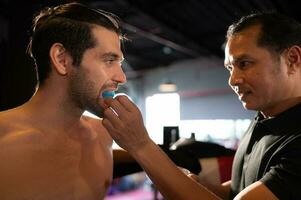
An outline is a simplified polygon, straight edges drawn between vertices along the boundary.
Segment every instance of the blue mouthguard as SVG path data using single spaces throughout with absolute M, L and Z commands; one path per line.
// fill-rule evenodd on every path
M 102 93 L 102 97 L 105 98 L 111 98 L 109 97 L 113 98 L 115 96 L 115 92 L 113 91 L 105 91 Z

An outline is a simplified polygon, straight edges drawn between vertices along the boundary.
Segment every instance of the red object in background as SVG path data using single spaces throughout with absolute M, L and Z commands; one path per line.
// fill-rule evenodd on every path
M 218 162 L 220 178 L 221 182 L 222 183 L 231 179 L 232 164 L 233 162 L 234 156 L 222 156 L 217 158 Z

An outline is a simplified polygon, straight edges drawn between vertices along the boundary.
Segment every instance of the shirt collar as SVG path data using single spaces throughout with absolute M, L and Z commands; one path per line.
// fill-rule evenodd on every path
M 290 134 L 298 132 L 296 131 L 301 131 L 301 123 L 299 119 L 300 119 L 301 113 L 301 102 L 285 111 L 274 117 L 268 118 L 264 118 L 262 114 L 258 113 L 255 119 L 256 121 L 264 126 L 270 131 L 275 134 L 281 134 L 279 135 L 286 134 Z

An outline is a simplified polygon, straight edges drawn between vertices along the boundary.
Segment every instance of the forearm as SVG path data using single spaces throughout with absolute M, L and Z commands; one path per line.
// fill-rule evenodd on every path
M 208 189 L 214 193 L 218 196 L 223 199 L 228 199 L 230 191 L 230 189 L 231 181 L 228 181 L 222 184 L 213 184 L 209 182 L 200 180 L 199 183 L 203 185 Z
M 206 199 L 219 199 L 218 197 L 209 191 L 204 187 L 189 178 L 179 170 L 176 166 L 155 143 L 149 142 L 137 151 L 131 152 L 133 156 L 144 169 L 164 197 L 169 200 L 175 200 L 173 199 L 182 200 Z

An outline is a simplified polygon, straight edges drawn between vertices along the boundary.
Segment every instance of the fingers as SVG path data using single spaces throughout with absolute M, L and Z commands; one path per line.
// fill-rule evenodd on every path
M 112 138 L 116 141 L 118 145 L 129 151 L 135 151 L 143 146 L 150 141 L 150 139 L 143 123 L 143 119 L 139 110 L 126 96 L 119 96 L 114 99 L 110 98 L 105 100 L 105 103 L 108 104 L 108 108 L 104 108 L 104 114 L 103 125 L 108 131 Z
M 102 123 L 103 125 L 107 130 L 110 134 L 113 139 L 121 146 L 123 146 L 119 144 L 121 143 L 118 143 L 120 136 L 117 131 L 109 120 L 105 118 L 105 119 L 102 120 Z
M 104 118 L 102 121 L 103 126 L 110 132 L 113 132 L 114 130 L 114 128 L 110 121 L 108 119 Z
M 134 103 L 130 100 L 129 99 L 127 96 L 123 95 L 122 96 L 120 95 L 113 99 L 111 98 L 106 99 L 105 102 L 108 106 L 108 107 L 112 108 L 121 120 L 122 120 L 129 117 L 130 114 L 138 111 L 138 109 Z
M 116 118 L 117 117 L 122 120 L 124 120 L 124 119 L 129 117 L 130 112 L 117 101 L 115 100 L 114 100 L 110 103 L 110 107 L 106 109 L 104 113 L 111 114 L 109 115 L 114 114 Z
M 136 105 L 126 96 L 125 95 L 122 95 L 118 96 L 115 98 L 120 104 L 126 108 L 127 108 L 128 111 L 131 111 L 136 109 Z
M 110 121 L 110 123 L 112 126 L 117 128 L 118 126 L 118 128 L 122 126 L 122 122 L 120 120 L 118 115 L 116 115 L 116 112 L 111 108 L 109 107 L 105 109 L 104 112 L 104 119 L 108 119 L 106 120 Z

